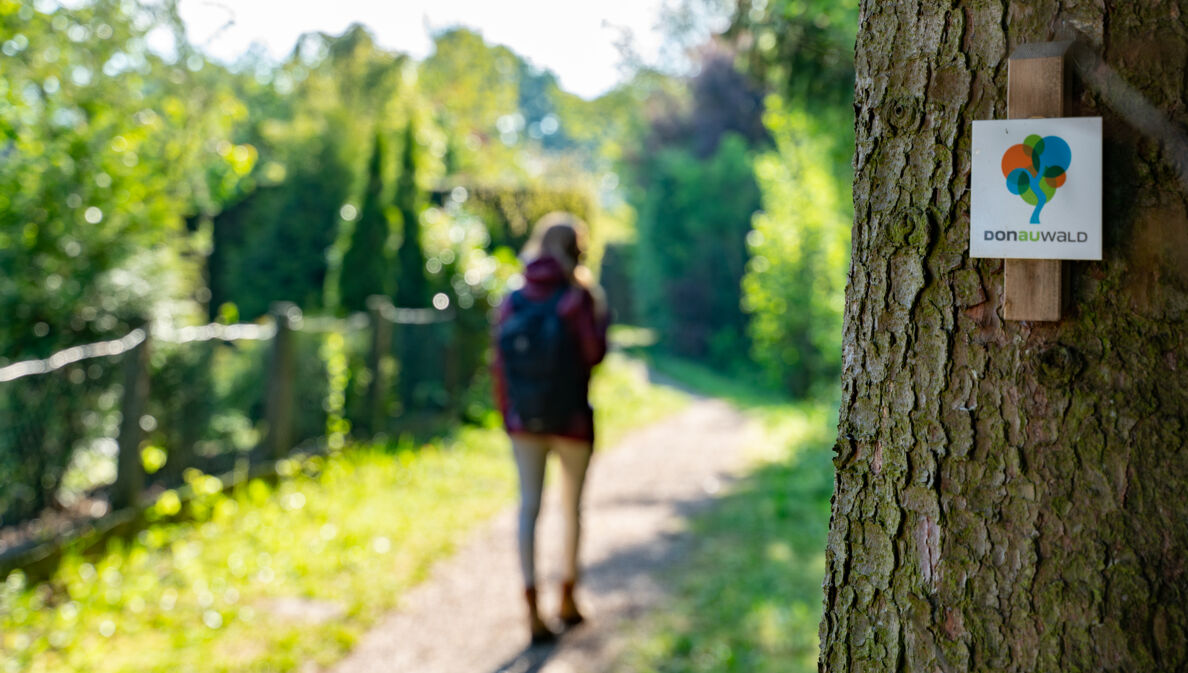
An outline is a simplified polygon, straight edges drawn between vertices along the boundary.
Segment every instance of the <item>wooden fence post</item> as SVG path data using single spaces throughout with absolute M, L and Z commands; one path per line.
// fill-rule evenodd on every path
M 443 340 L 444 344 L 443 351 L 444 368 L 443 381 L 443 386 L 447 396 L 446 405 L 447 409 L 454 411 L 459 409 L 458 399 L 460 391 L 460 374 L 461 364 L 459 360 L 460 350 L 458 340 L 457 318 L 456 317 L 442 323 Z
M 293 426 L 294 376 L 295 370 L 293 332 L 294 322 L 300 320 L 301 313 L 297 306 L 288 302 L 278 302 L 273 305 L 272 312 L 276 327 L 267 386 L 266 409 L 267 431 L 265 442 L 266 455 L 274 459 L 284 458 L 292 448 Z
M 146 322 L 140 329 L 144 332 L 144 340 L 124 353 L 124 384 L 118 440 L 117 478 L 113 488 L 111 502 L 113 510 L 139 506 L 145 482 L 145 474 L 140 453 L 140 445 L 143 435 L 141 420 L 146 409 L 149 392 L 150 336 L 149 326 Z
M 384 428 L 387 412 L 385 401 L 389 384 L 386 379 L 384 370 L 386 358 L 390 357 L 392 337 L 392 321 L 390 317 L 392 306 L 387 297 L 382 295 L 373 295 L 367 298 L 367 305 L 372 327 L 372 338 L 368 364 L 371 375 L 367 393 L 366 429 L 372 436 Z
M 396 322 L 393 326 L 392 348 L 391 352 L 396 362 L 395 371 L 395 389 L 397 394 L 399 414 L 403 416 L 409 414 L 413 407 L 414 376 L 412 354 L 415 341 L 414 326 L 405 322 Z
M 1008 59 L 1008 119 L 1020 119 L 1065 116 L 1071 94 L 1065 56 L 1073 42 L 1052 42 L 1019 45 Z M 1063 270 L 1065 265 L 1059 260 L 1006 259 L 1004 269 L 1004 319 L 1011 320 L 1057 321 L 1061 318 L 1064 290 Z

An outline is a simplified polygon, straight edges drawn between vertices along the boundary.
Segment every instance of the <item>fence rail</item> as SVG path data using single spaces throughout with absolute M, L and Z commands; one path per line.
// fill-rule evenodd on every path
M 218 323 L 213 323 L 203 326 L 189 326 L 175 329 L 167 327 L 158 327 L 153 330 L 153 337 L 159 340 L 177 344 L 181 344 L 217 340 L 228 341 L 251 340 L 268 340 L 274 337 L 276 332 L 276 324 L 240 324 L 226 325 Z M 365 321 L 362 327 L 367 326 Z
M 85 360 L 120 355 L 137 346 L 146 339 L 146 330 L 138 328 L 133 330 L 122 338 L 67 348 L 44 359 L 19 362 L 0 368 L 0 383 L 12 381 L 25 377 L 48 373 Z
M 482 357 L 460 357 L 459 317 L 452 308 L 411 309 L 394 307 L 384 297 L 372 297 L 368 312 L 345 317 L 305 316 L 292 304 L 277 304 L 264 323 L 180 327 L 145 325 L 118 339 L 69 348 L 43 359 L 19 362 L 0 368 L 0 526 L 20 523 L 38 516 L 48 497 L 63 492 L 73 473 L 103 470 L 77 466 L 79 456 L 100 456 L 100 463 L 116 466 L 113 474 L 95 484 L 114 510 L 141 506 L 148 486 L 173 487 L 190 466 L 224 470 L 229 460 L 269 461 L 282 458 L 302 443 L 325 442 L 333 436 L 380 432 L 412 409 L 434 406 L 447 411 L 466 375 L 459 371 L 460 361 L 470 361 L 470 376 Z M 153 448 L 166 455 L 163 469 L 150 480 L 144 467 Z

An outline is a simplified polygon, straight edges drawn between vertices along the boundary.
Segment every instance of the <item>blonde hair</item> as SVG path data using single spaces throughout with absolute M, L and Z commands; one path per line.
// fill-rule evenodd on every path
M 600 317 L 606 316 L 608 308 L 604 292 L 596 283 L 590 270 L 581 263 L 587 238 L 588 227 L 583 220 L 568 212 L 556 211 L 547 214 L 538 220 L 531 236 L 521 251 L 521 261 L 528 262 L 543 256 L 552 257 L 563 267 L 570 282 L 587 290 L 593 301 L 595 314 Z
M 586 225 L 581 219 L 570 213 L 555 210 L 538 219 L 530 238 L 521 251 L 521 259 L 527 261 L 544 256 L 552 257 L 561 264 L 568 274 L 572 275 L 579 265 L 584 251 L 586 235 Z

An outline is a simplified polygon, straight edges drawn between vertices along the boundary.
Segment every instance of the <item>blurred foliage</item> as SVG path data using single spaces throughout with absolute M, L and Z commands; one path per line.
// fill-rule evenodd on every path
M 686 80 L 643 68 L 623 85 L 589 102 L 560 88 L 555 76 L 466 28 L 436 33 L 433 52 L 421 62 L 378 46 L 368 30 L 355 24 L 340 35 L 309 33 L 278 63 L 256 49 L 230 65 L 212 62 L 187 40 L 173 1 L 82 0 L 64 5 L 0 1 L 0 315 L 0 365 L 123 334 L 142 320 L 175 325 L 256 320 L 278 301 L 292 301 L 309 315 L 343 315 L 362 309 L 368 294 L 388 294 L 398 305 L 447 307 L 457 315 L 451 326 L 405 331 L 382 364 L 394 384 L 383 405 L 390 417 L 421 406 L 485 422 L 490 404 L 473 385 L 488 358 L 488 315 L 520 267 L 515 255 L 536 219 L 552 210 L 574 211 L 592 226 L 589 264 L 607 259 L 615 310 L 658 329 L 665 347 L 805 395 L 836 376 L 841 277 L 845 266 L 849 125 L 845 95 L 852 81 L 853 2 L 740 2 L 722 36 L 697 52 L 698 74 Z M 217 345 L 156 348 L 145 454 L 161 483 L 176 483 L 191 464 L 216 470 L 254 446 L 261 431 L 266 344 Z M 51 405 L 62 420 L 0 447 L 0 461 L 14 488 L 0 496 L 18 519 L 108 479 L 118 402 L 119 366 L 107 361 L 62 373 L 85 381 L 30 380 L 1 390 L 5 412 L 17 418 L 37 405 Z M 337 333 L 301 336 L 301 436 L 345 442 L 361 416 L 369 377 L 362 336 Z
M 778 97 L 772 97 L 765 120 L 775 140 L 776 150 L 762 154 L 754 164 L 762 195 L 763 211 L 754 218 L 754 229 L 747 238 L 751 257 L 743 283 L 743 305 L 751 317 L 749 328 L 756 360 L 769 382 L 797 396 L 807 396 L 818 388 L 832 388 L 840 372 L 841 329 L 852 207 L 849 199 L 850 165 L 846 159 L 850 151 L 844 126 L 849 121 L 843 113 L 809 115 L 801 110 L 787 110 Z
M 451 154 L 452 172 L 482 180 L 508 180 L 522 176 L 522 168 L 514 147 L 524 120 L 519 115 L 519 79 L 522 61 L 507 47 L 487 45 L 479 34 L 470 30 L 457 28 L 435 35 L 433 52 L 420 67 L 418 83 L 441 125 L 450 130 L 454 143 Z
M 377 134 L 372 149 L 367 172 L 367 186 L 362 198 L 362 209 L 351 233 L 350 244 L 343 258 L 343 267 L 348 271 L 339 275 L 339 306 L 346 311 L 367 311 L 367 298 L 372 295 L 384 295 L 388 268 L 386 256 L 382 254 L 386 247 L 390 229 L 386 211 L 383 178 L 385 147 L 383 136 Z
M 853 138 L 853 51 L 858 19 L 856 0 L 739 0 L 725 37 L 740 46 L 740 61 L 747 71 L 764 81 L 774 93 L 766 100 L 764 122 L 775 142 L 775 148 L 756 159 L 756 175 L 762 191 L 763 210 L 754 220 L 755 229 L 748 243 L 752 257 L 744 283 L 744 306 L 751 316 L 749 331 L 754 343 L 754 357 L 768 381 L 801 398 L 836 387 L 841 357 L 841 322 L 853 210 L 850 193 Z
M 722 37 L 737 46 L 744 69 L 766 84 L 770 90 L 806 106 L 830 109 L 850 106 L 853 98 L 854 74 L 853 54 L 858 22 L 858 0 L 735 0 L 730 23 Z M 717 4 L 720 0 L 692 0 L 704 4 Z
M 173 3 L 98 0 L 62 6 L 0 1 L 0 32 L 5 59 L 0 93 L 0 307 L 9 319 L 0 328 L 0 354 L 8 360 L 47 355 L 62 347 L 125 332 L 136 315 L 186 322 L 231 311 L 246 321 L 262 316 L 276 300 L 292 301 L 306 311 L 359 310 L 362 297 L 379 289 L 363 282 L 368 268 L 390 261 L 381 287 L 409 305 L 427 305 L 430 295 L 419 233 L 428 191 L 461 186 L 499 194 L 499 232 L 484 245 L 517 245 L 530 222 L 543 213 L 534 192 L 580 194 L 550 205 L 580 208 L 595 223 L 591 195 L 611 166 L 606 149 L 613 134 L 599 129 L 599 117 L 612 113 L 626 128 L 632 99 L 621 94 L 590 104 L 560 90 L 553 74 L 533 67 L 507 48 L 490 46 L 475 32 L 459 28 L 435 35 L 435 52 L 422 63 L 378 47 L 367 30 L 357 24 L 339 36 L 307 34 L 280 64 L 253 50 L 228 67 L 210 62 L 187 41 Z M 347 261 L 355 231 L 373 229 L 380 220 L 392 220 L 391 231 L 378 232 Z M 392 157 L 371 148 L 381 142 L 398 150 Z M 344 299 L 344 286 L 367 286 Z
M 40 10 L 32 3 L 0 1 L 0 44 L 4 65 L 0 82 L 0 311 L 0 357 L 9 360 L 47 355 L 61 347 L 125 333 L 135 315 L 194 313 L 179 304 L 196 298 L 204 239 L 187 233 L 184 216 L 213 211 L 218 200 L 254 168 L 254 149 L 231 142 L 233 124 L 245 118 L 245 107 L 201 56 L 175 37 L 180 28 L 168 10 L 114 0 L 98 0 L 75 9 Z M 171 59 L 156 53 L 146 45 L 149 33 L 175 40 Z
M 411 97 L 407 57 L 377 48 L 369 31 L 355 24 L 339 37 L 316 33 L 303 36 L 291 55 L 277 67 L 249 55 L 225 76 L 234 81 L 253 116 L 238 131 L 261 148 L 262 165 L 255 175 L 257 190 L 245 195 L 245 203 L 214 219 L 216 243 L 209 268 L 212 286 L 211 317 L 224 302 L 236 303 L 242 317 L 250 320 L 267 312 L 274 301 L 291 301 L 307 312 L 323 309 L 335 310 L 339 307 L 340 271 L 360 207 L 373 183 L 367 168 L 373 155 L 380 163 L 380 188 L 388 182 L 390 170 L 382 150 L 373 150 L 377 137 L 391 136 L 412 110 L 403 102 Z M 387 238 L 386 223 L 379 246 L 368 250 L 372 255 L 383 255 Z M 385 200 L 371 203 L 382 218 L 389 204 Z M 354 260 L 367 266 L 378 260 Z
M 661 98 L 663 108 L 652 113 L 646 147 L 651 150 L 674 146 L 685 147 L 701 160 L 714 154 L 720 140 L 729 132 L 746 140 L 749 147 L 761 147 L 768 137 L 762 121 L 763 101 L 763 90 L 746 75 L 736 68 L 729 52 L 713 46 L 703 49 L 697 73 L 688 83 L 689 97 L 687 104 L 681 99 Z
M 659 331 L 662 345 L 679 355 L 706 359 L 721 367 L 745 361 L 748 351 L 745 333 L 745 317 L 740 308 L 740 284 L 747 260 L 746 239 L 752 213 L 759 208 L 759 193 L 745 140 L 730 133 L 722 139 L 714 156 L 700 162 L 685 148 L 666 149 L 649 158 L 644 168 L 648 173 L 639 207 L 636 273 L 639 316 Z
M 635 267 L 636 247 L 633 242 L 622 242 L 616 241 L 606 246 L 601 263 L 601 273 L 600 282 L 605 291 L 613 322 L 636 325 L 640 322 L 633 290 L 632 277 Z
M 425 274 L 426 260 L 422 245 L 420 220 L 422 209 L 423 196 L 417 184 L 418 158 L 415 123 L 411 120 L 406 126 L 402 136 L 399 177 L 395 189 L 395 208 L 399 216 L 399 241 L 392 262 L 396 272 L 393 295 L 395 306 L 421 308 L 431 305 Z
M 762 211 L 755 214 L 748 240 L 749 261 L 742 287 L 753 361 L 760 381 L 801 397 L 834 387 L 840 363 L 840 322 L 845 272 L 848 261 L 849 190 L 852 137 L 853 44 L 857 28 L 857 3 L 853 0 L 686 0 L 667 7 L 667 30 L 674 41 L 688 45 L 709 27 L 718 31 L 709 54 L 729 54 L 735 66 L 762 86 L 768 95 L 762 104 L 763 124 L 774 145 L 759 149 L 754 158 L 755 175 L 762 194 Z M 721 125 L 711 115 L 702 126 Z
M 747 237 L 745 278 L 740 276 L 749 352 L 744 348 L 734 357 L 759 375 L 754 378 L 785 392 L 804 397 L 835 386 L 840 364 L 840 335 L 845 271 L 848 264 L 852 132 L 853 48 L 858 22 L 856 0 L 684 0 L 665 7 L 668 38 L 690 49 L 705 40 L 706 29 L 718 31 L 708 46 L 700 45 L 695 59 L 699 73 L 689 83 L 693 103 L 669 102 L 659 116 L 652 110 L 651 132 L 646 137 L 649 150 L 670 145 L 677 138 L 687 138 L 695 157 L 705 157 L 725 128 L 749 138 L 762 209 L 747 223 L 754 228 Z M 640 206 L 639 297 L 657 294 L 655 260 L 669 254 L 647 250 L 643 235 L 651 215 Z M 679 282 L 690 282 L 702 301 L 714 302 L 727 286 L 722 278 L 713 286 L 691 282 L 701 274 L 676 271 Z M 700 353 L 672 340 L 713 329 L 720 320 L 687 330 L 666 329 L 667 349 L 695 355 Z M 641 300 L 641 320 L 661 326 L 666 322 L 654 305 Z M 701 209 L 697 204 L 659 216 L 674 220 Z M 706 190 L 703 208 L 717 209 L 720 192 Z M 766 96 L 747 96 L 759 86 Z
M 745 317 L 741 309 L 741 283 L 747 259 L 746 236 L 760 201 L 752 167 L 752 150 L 765 144 L 768 138 L 761 121 L 761 93 L 720 53 L 711 51 L 691 84 L 688 101 L 659 94 L 642 151 L 631 156 L 632 202 L 638 212 L 636 248 L 634 256 L 637 314 L 642 323 L 658 330 L 663 348 L 687 357 L 704 358 L 718 366 L 739 367 L 750 358 Z

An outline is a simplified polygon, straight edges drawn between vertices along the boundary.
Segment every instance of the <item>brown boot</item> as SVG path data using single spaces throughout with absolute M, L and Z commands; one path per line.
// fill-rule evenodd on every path
M 525 597 L 528 609 L 528 623 L 530 631 L 531 644 L 536 645 L 550 642 L 556 639 L 556 634 L 540 619 L 537 606 L 537 593 L 535 587 L 528 587 L 525 591 Z
M 559 614 L 559 618 L 566 626 L 573 626 L 579 624 L 585 619 L 577 608 L 574 596 L 575 585 L 575 581 L 564 581 L 561 587 L 561 594 Z

